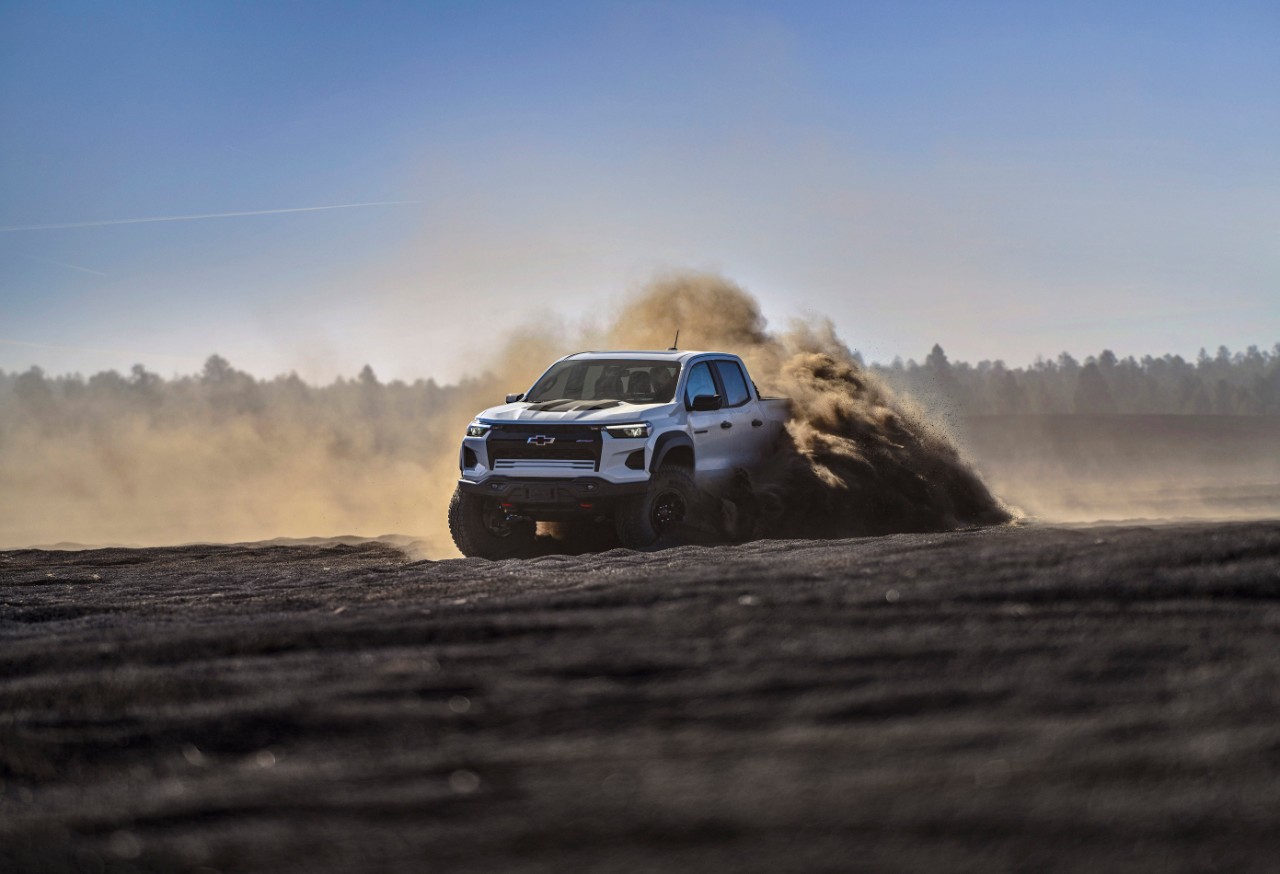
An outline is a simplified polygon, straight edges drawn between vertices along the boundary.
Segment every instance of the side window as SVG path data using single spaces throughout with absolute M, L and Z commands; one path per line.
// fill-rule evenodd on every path
M 714 364 L 724 387 L 726 395 L 724 402 L 726 407 L 736 407 L 745 403 L 751 398 L 740 367 L 735 361 L 717 360 Z
M 691 369 L 687 380 L 685 396 L 686 406 L 691 406 L 694 398 L 700 395 L 715 395 L 717 392 L 709 366 L 706 362 L 699 362 Z

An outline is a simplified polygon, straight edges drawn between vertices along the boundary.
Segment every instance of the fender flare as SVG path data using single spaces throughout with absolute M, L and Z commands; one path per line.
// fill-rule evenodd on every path
M 687 447 L 697 459 L 693 441 L 689 435 L 680 431 L 670 431 L 659 436 L 655 444 L 649 469 L 651 473 L 656 472 L 672 449 L 679 447 Z

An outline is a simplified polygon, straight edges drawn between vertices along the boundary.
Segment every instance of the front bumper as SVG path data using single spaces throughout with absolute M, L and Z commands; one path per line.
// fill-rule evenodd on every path
M 479 482 L 462 478 L 458 482 L 459 488 L 465 492 L 497 498 L 519 506 L 561 508 L 569 509 L 644 493 L 648 487 L 648 481 L 617 483 L 598 477 L 556 478 L 516 478 L 497 475 L 491 475 Z
M 459 458 L 460 482 L 464 490 L 503 498 L 516 503 L 529 501 L 518 491 L 538 488 L 555 483 L 557 487 L 552 498 L 538 503 L 570 503 L 642 492 L 649 478 L 648 464 L 656 438 L 618 438 L 598 430 L 523 423 L 496 425 L 484 437 L 464 437 Z M 556 438 L 544 446 L 528 443 L 539 434 Z M 595 443 L 590 451 L 580 451 L 586 442 L 580 436 L 588 432 Z M 559 451 L 561 439 L 578 450 Z M 493 445 L 495 432 L 503 436 L 496 452 Z

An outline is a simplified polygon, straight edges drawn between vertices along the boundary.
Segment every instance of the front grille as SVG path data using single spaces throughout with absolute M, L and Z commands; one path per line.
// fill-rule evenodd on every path
M 581 426 L 517 424 L 519 425 L 493 425 L 487 439 L 488 451 L 494 470 L 510 468 L 502 462 L 516 462 L 522 467 L 543 462 L 556 462 L 552 466 L 563 466 L 562 462 L 579 462 L 571 467 L 575 470 L 597 470 L 601 451 L 601 432 L 597 429 Z M 555 442 L 530 443 L 530 438 L 552 438 Z
M 494 464 L 494 469 L 498 471 L 506 471 L 530 469 L 556 469 L 586 471 L 594 471 L 596 467 L 595 462 L 587 460 L 549 459 L 542 458 L 538 459 L 497 459 Z

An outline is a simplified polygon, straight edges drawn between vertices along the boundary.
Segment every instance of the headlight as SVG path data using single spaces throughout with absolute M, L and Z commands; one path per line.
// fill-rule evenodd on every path
M 616 438 L 647 438 L 651 433 L 651 427 L 649 423 L 631 423 L 633 424 L 614 425 L 606 426 L 606 431 L 612 436 Z
M 483 437 L 490 429 L 490 425 L 474 422 L 467 426 L 466 433 L 468 437 Z

